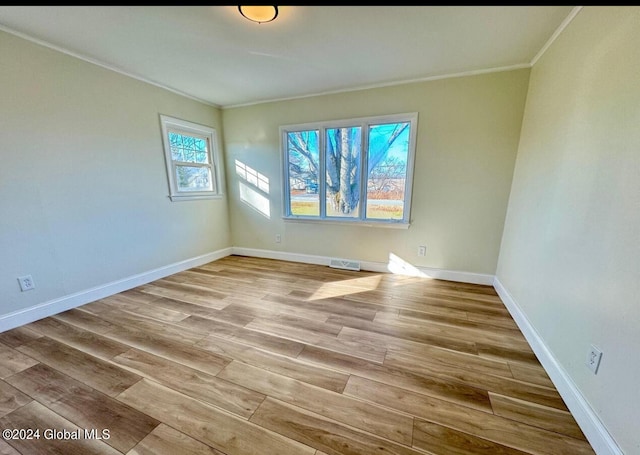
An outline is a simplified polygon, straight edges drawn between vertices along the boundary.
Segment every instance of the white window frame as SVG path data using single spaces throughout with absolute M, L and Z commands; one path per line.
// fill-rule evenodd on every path
M 378 116 L 288 125 L 280 126 L 280 138 L 283 199 L 283 219 L 287 221 L 321 223 L 353 224 L 376 227 L 384 227 L 405 229 L 409 227 L 411 219 L 411 206 L 417 131 L 418 112 Z M 362 170 L 366 170 L 368 166 L 368 135 L 369 127 L 381 124 L 409 122 L 410 127 L 405 189 L 403 218 L 395 220 L 366 218 L 367 172 L 360 172 L 360 208 L 358 217 L 335 217 L 326 215 L 326 153 L 325 146 L 327 129 L 347 127 L 361 127 L 362 138 L 361 142 L 360 165 Z M 288 159 L 288 133 L 309 130 L 318 130 L 319 166 L 318 186 L 320 210 L 320 215 L 316 216 L 298 215 L 291 214 L 290 197 L 290 181 Z
M 217 133 L 215 129 L 210 127 L 172 117 L 165 115 L 160 115 L 164 151 L 166 168 L 169 186 L 169 198 L 173 201 L 179 201 L 205 199 L 216 199 L 222 197 L 221 188 L 221 182 L 219 172 L 219 158 L 217 137 Z M 206 140 L 207 142 L 208 163 L 196 163 L 175 161 L 172 156 L 168 136 L 169 132 L 174 132 L 180 134 L 197 136 Z M 181 191 L 176 180 L 176 166 L 181 165 L 195 167 L 205 167 L 210 169 L 212 189 L 204 191 Z

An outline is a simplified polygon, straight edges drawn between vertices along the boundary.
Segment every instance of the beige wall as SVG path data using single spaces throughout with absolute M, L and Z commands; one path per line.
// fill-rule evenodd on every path
M 531 70 L 519 70 L 359 91 L 220 110 L 0 32 L 0 316 L 230 246 L 385 262 L 391 252 L 415 265 L 494 275 L 513 297 L 551 352 L 597 413 L 626 454 L 640 452 L 640 438 L 633 423 L 640 421 L 637 379 L 640 375 L 640 305 L 640 84 L 640 7 L 585 7 Z M 279 125 L 407 112 L 419 112 L 411 228 L 405 230 L 309 223 L 286 223 L 282 221 L 281 166 L 278 130 Z M 226 148 L 227 187 L 231 201 L 228 215 L 227 199 L 173 203 L 169 201 L 158 114 L 164 114 L 217 128 Z M 241 201 L 235 159 L 269 177 L 268 217 Z M 583 365 L 591 343 L 605 352 L 598 376 Z M 21 294 L 15 277 L 32 273 L 38 289 Z M 417 257 L 417 245 L 427 245 L 427 257 Z M 282 243 L 275 244 L 275 234 L 282 234 Z
M 640 7 L 585 7 L 533 68 L 497 276 L 528 318 L 547 346 L 599 416 L 625 453 L 640 453 L 640 387 L 640 299 Z M 584 365 L 590 344 L 594 344 L 604 352 L 599 372 L 595 375 Z
M 230 246 L 226 199 L 173 203 L 169 199 L 159 119 L 161 113 L 221 129 L 219 110 L 7 34 L 0 33 L 0 316 L 22 309 Z M 36 290 L 20 293 L 16 277 L 31 273 L 37 286 Z
M 226 109 L 223 114 L 233 246 L 387 263 L 390 253 L 394 253 L 413 265 L 494 275 L 522 119 L 529 74 L 529 69 L 410 84 Z M 279 129 L 281 125 L 409 112 L 418 112 L 417 148 L 413 192 L 411 227 L 407 230 L 370 227 L 288 222 L 282 221 L 281 160 Z M 269 206 L 270 216 L 265 216 L 240 200 L 239 181 L 234 169 L 236 159 L 268 177 L 270 182 Z M 418 245 L 427 245 L 427 257 L 417 257 Z M 282 244 L 275 243 L 275 236 L 282 234 Z

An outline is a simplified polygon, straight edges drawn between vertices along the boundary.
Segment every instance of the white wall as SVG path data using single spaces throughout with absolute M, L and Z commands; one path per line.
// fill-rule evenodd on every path
M 221 133 L 219 110 L 0 31 L 0 316 L 4 315 L 230 246 L 227 199 L 173 203 L 169 200 L 159 116 L 165 114 L 216 128 Z M 20 293 L 17 276 L 31 274 L 37 286 L 35 290 Z
M 626 454 L 640 454 L 640 353 L 640 88 L 640 7 L 585 7 L 533 68 L 497 274 L 497 278 L 511 295 L 553 356 Z M 595 375 L 584 365 L 590 344 L 594 344 L 604 352 L 599 373 Z
M 229 109 L 222 111 L 0 32 L 0 316 L 231 246 L 385 262 L 391 252 L 418 266 L 488 274 L 496 275 L 558 364 L 600 418 L 625 453 L 640 453 L 640 437 L 635 429 L 639 421 L 640 333 L 640 99 L 640 7 L 585 7 L 531 70 L 513 71 L 396 86 Z M 407 230 L 294 223 L 282 221 L 279 125 L 418 111 L 419 125 L 411 227 Z M 231 208 L 228 216 L 227 199 L 171 203 L 168 196 L 158 114 L 165 114 L 217 128 L 226 146 Z M 234 165 L 236 159 L 266 175 L 270 179 L 269 217 L 241 202 Z M 595 376 L 583 365 L 590 343 L 605 352 L 600 370 Z M 15 277 L 32 273 L 37 289 L 21 294 Z M 428 246 L 426 258 L 415 255 L 419 244 Z M 275 233 L 282 234 L 282 244 L 274 243 Z
M 386 263 L 391 252 L 416 266 L 494 275 L 518 142 L 529 74 L 529 69 L 511 71 L 410 84 L 226 109 L 222 112 L 227 156 L 227 176 L 229 184 L 232 243 L 238 247 Z M 418 112 L 417 148 L 410 229 L 406 230 L 327 224 L 288 222 L 282 221 L 281 158 L 279 129 L 281 125 L 410 112 Z M 242 201 L 239 192 L 241 182 L 234 169 L 236 159 L 268 177 L 270 184 L 268 217 Z M 427 257 L 417 257 L 418 245 L 427 245 Z M 282 234 L 282 244 L 275 243 L 276 233 Z

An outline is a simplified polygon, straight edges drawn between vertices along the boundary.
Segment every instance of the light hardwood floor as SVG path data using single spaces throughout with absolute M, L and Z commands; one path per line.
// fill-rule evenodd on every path
M 137 454 L 141 455 L 236 454 L 282 455 L 293 454 L 434 454 L 438 455 L 499 454 L 569 455 L 594 453 L 565 404 L 492 287 L 388 274 L 347 271 L 312 265 L 246 257 L 231 256 L 0 334 L 0 429 L 40 429 L 40 439 L 0 440 L 0 454 Z M 46 439 L 44 429 L 76 431 L 108 430 L 110 438 Z

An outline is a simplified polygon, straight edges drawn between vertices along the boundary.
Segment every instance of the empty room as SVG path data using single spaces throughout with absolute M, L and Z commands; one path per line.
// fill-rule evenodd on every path
M 400 455 L 640 455 L 640 93 L 640 6 L 127 6 L 0 6 L 0 455 L 78 454 L 167 455 L 395 454 Z

